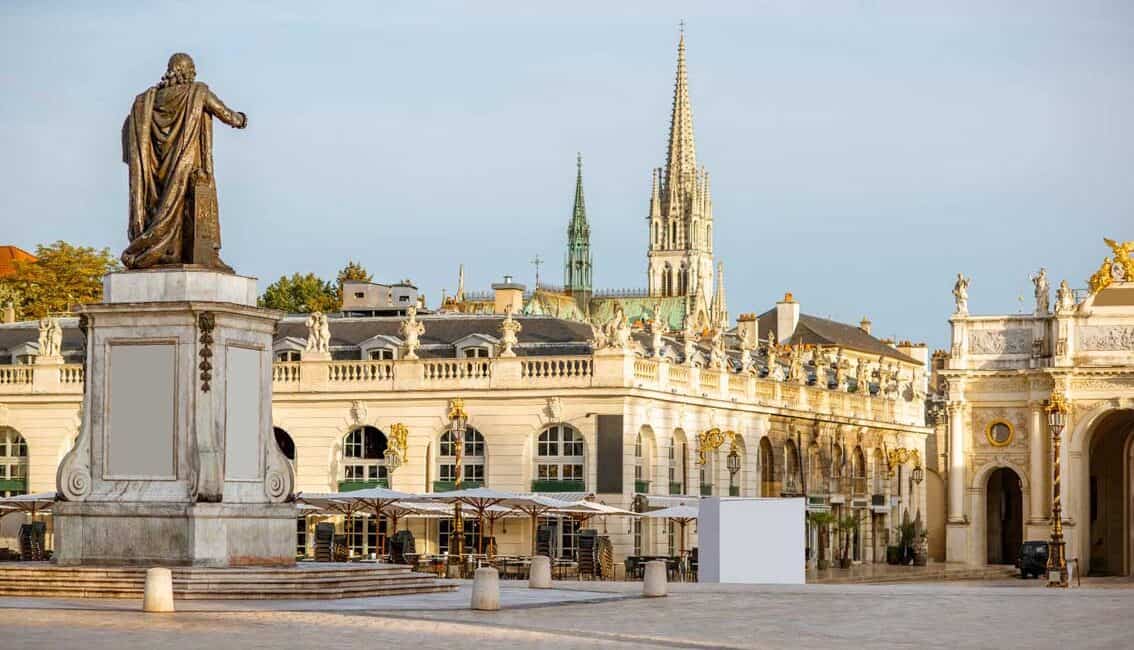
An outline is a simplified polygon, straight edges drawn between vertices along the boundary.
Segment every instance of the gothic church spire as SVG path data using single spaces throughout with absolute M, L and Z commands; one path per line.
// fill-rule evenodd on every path
M 564 290 L 575 297 L 585 314 L 593 287 L 592 268 L 593 264 L 589 242 L 590 232 L 586 214 L 583 185 L 581 152 L 577 156 L 577 174 L 573 210 L 567 233 L 567 252 L 565 264 Z

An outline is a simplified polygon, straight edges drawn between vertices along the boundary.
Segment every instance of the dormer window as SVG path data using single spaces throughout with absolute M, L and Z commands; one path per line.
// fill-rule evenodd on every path
M 282 350 L 275 353 L 276 361 L 281 362 L 296 362 L 300 361 L 300 352 L 297 350 Z
M 393 360 L 394 356 L 393 350 L 388 348 L 377 348 L 369 350 L 369 359 L 371 360 L 378 361 Z
M 464 336 L 453 343 L 456 358 L 473 359 L 483 359 L 495 357 L 496 346 L 500 343 L 498 338 L 480 333 L 475 333 Z

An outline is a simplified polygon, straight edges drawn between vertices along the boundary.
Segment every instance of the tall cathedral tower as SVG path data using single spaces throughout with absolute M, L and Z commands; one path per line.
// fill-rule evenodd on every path
M 590 233 L 586 215 L 583 187 L 581 154 L 577 154 L 577 174 L 573 209 L 570 223 L 567 230 L 567 252 L 565 264 L 564 290 L 575 298 L 582 311 L 586 314 L 593 289 L 592 271 L 593 261 L 590 249 Z
M 649 226 L 648 279 L 650 295 L 655 297 L 682 296 L 687 297 L 687 316 L 709 325 L 714 282 L 712 231 L 713 215 L 708 171 L 697 169 L 691 107 L 687 82 L 684 31 L 678 43 L 677 70 L 665 167 L 654 169 L 652 176 L 652 191 L 649 207 Z

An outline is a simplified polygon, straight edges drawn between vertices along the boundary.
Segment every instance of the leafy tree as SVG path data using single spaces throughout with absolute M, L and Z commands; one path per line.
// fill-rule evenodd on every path
M 337 288 L 312 273 L 302 274 L 296 273 L 291 276 L 282 276 L 274 283 L 268 286 L 258 301 L 260 306 L 290 313 L 308 313 L 316 311 L 329 312 L 339 310 L 340 303 Z
M 20 318 L 38 318 L 48 314 L 69 312 L 77 304 L 98 302 L 102 300 L 102 279 L 104 275 L 122 268 L 115 256 L 106 248 L 99 250 L 90 247 L 74 246 L 62 240 L 49 245 L 37 245 L 35 255 L 36 261 L 18 260 L 14 262 L 14 274 L 0 281 L 0 292 L 13 302 Z
M 358 262 L 351 260 L 344 268 L 339 271 L 337 278 L 337 284 L 340 289 L 345 281 L 352 280 L 372 282 L 372 275 Z

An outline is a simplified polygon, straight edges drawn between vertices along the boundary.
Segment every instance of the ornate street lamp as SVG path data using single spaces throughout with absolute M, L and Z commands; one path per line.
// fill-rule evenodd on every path
M 460 490 L 463 476 L 463 454 L 464 438 L 467 432 L 468 416 L 464 408 L 463 399 L 457 398 L 450 400 L 448 416 L 450 424 L 450 434 L 454 447 L 453 451 L 455 459 L 454 474 L 454 490 Z M 451 558 L 455 555 L 456 561 L 459 565 L 463 552 L 463 523 L 461 510 L 462 504 L 458 501 L 454 506 L 453 526 L 450 538 L 449 548 Z
M 1048 572 L 1048 587 L 1068 587 L 1067 571 L 1062 524 L 1060 448 L 1061 444 L 1061 434 L 1066 424 L 1066 416 L 1070 409 L 1061 393 L 1053 392 L 1047 405 L 1048 423 L 1052 438 L 1053 463 L 1052 468 L 1052 500 L 1051 533 L 1047 568 Z
M 741 460 L 738 451 L 734 445 L 728 453 L 726 460 L 726 465 L 730 475 L 730 496 L 739 496 L 739 494 L 732 494 L 736 485 L 736 476 L 741 467 Z

